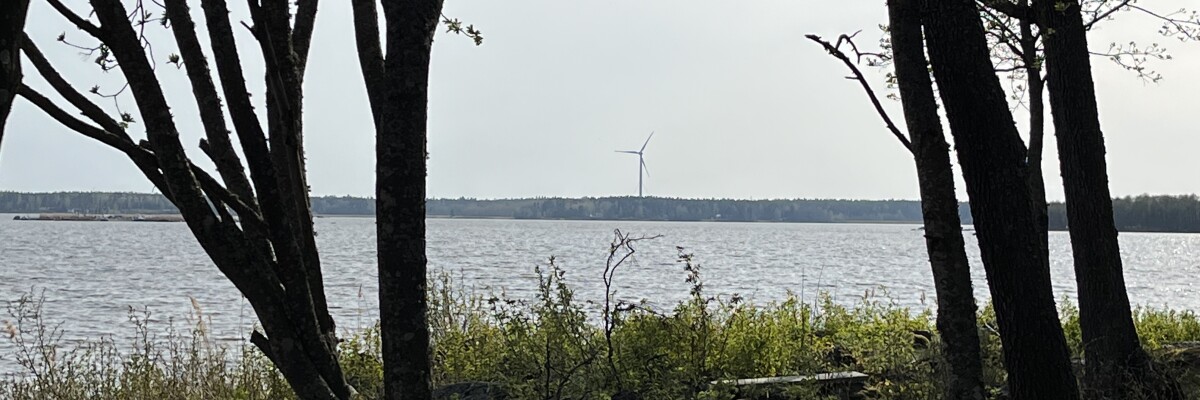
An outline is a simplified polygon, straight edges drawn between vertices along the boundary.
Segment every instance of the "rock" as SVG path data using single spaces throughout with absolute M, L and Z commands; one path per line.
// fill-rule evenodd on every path
M 433 399 L 438 400 L 505 400 L 509 399 L 509 395 L 500 384 L 487 382 L 463 382 L 443 386 L 436 388 L 433 392 Z

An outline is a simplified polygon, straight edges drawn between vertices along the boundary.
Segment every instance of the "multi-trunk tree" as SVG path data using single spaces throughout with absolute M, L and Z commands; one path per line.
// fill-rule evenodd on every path
M 839 48 L 844 42 L 853 46 L 851 37 L 843 36 L 834 44 L 809 36 L 846 65 L 866 92 L 888 128 L 913 156 L 917 172 L 927 250 L 934 279 L 938 307 L 936 322 L 942 340 L 945 363 L 942 376 L 946 378 L 942 399 L 983 399 L 982 370 L 975 301 L 955 191 L 954 174 L 924 51 L 920 10 L 917 0 L 888 0 L 891 55 L 908 133 L 907 137 L 895 126 L 859 69 Z
M 1038 224 L 1030 210 L 1032 199 L 1028 183 L 1027 150 L 1019 135 L 991 60 L 983 25 L 974 2 L 966 0 L 921 0 L 926 43 L 933 72 L 951 129 L 966 184 L 983 262 L 999 326 L 1010 392 L 1015 399 L 1069 399 L 1078 397 L 1078 389 L 1071 367 L 1067 345 L 1058 317 L 1051 288 L 1048 262 L 1041 256 Z
M 1091 51 L 1088 46 L 1087 31 L 1121 11 L 1134 10 L 1155 17 L 1163 23 L 1159 33 L 1185 41 L 1200 39 L 1200 22 L 1195 14 L 1177 13 L 1159 14 L 1127 1 L 1099 0 L 1072 1 L 984 0 L 983 15 L 990 25 L 998 48 L 1008 49 L 1013 58 L 1012 67 L 1024 74 L 1026 86 L 1020 87 L 1030 113 L 1030 167 L 1040 172 L 1040 146 L 1045 124 L 1043 91 L 1048 93 L 1065 189 L 1067 214 L 1078 287 L 1085 361 L 1084 370 L 1085 398 L 1121 398 L 1136 395 L 1175 399 L 1182 396 L 1175 382 L 1155 369 L 1141 346 L 1135 330 L 1122 274 L 1122 266 L 1107 177 L 1104 142 L 1099 122 L 1091 66 L 1092 56 L 1102 56 L 1152 82 L 1162 78 L 1145 65 L 1149 59 L 1169 59 L 1161 46 L 1138 47 L 1135 43 L 1109 46 L 1107 51 Z M 1039 176 L 1031 176 L 1031 186 L 1044 186 Z M 1039 213 L 1046 215 L 1043 197 Z
M 49 0 L 52 7 L 79 29 L 100 42 L 90 49 L 101 69 L 120 71 L 136 104 L 147 140 L 135 141 L 127 130 L 136 119 L 127 113 L 114 118 L 68 82 L 27 37 L 21 45 L 25 55 L 51 87 L 78 112 L 68 111 L 25 84 L 20 86 L 19 94 L 68 128 L 122 152 L 179 209 L 192 233 L 217 267 L 247 299 L 262 326 L 250 339 L 276 366 L 301 399 L 350 399 L 355 390 L 347 383 L 338 362 L 335 326 L 326 304 L 305 175 L 302 129 L 302 81 L 316 13 L 316 0 L 297 0 L 294 18 L 291 1 L 282 0 L 249 1 L 253 35 L 265 61 L 266 113 L 260 117 L 252 104 L 225 0 L 201 0 L 210 44 L 224 96 L 218 93 L 186 0 L 164 0 L 162 20 L 140 0 L 130 10 L 119 0 L 92 0 L 89 12 L 80 15 L 58 0 Z M 196 166 L 185 151 L 176 122 L 153 65 L 168 61 L 185 67 L 205 133 L 198 147 L 215 164 L 219 179 Z M 149 59 L 144 31 L 158 22 L 171 28 L 180 54 L 164 61 Z M 234 147 L 224 112 L 228 112 L 250 175 Z M 75 117 L 79 112 L 90 122 Z

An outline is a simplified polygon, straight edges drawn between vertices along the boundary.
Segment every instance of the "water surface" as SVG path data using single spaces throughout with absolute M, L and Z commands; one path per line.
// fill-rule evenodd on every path
M 689 289 L 675 246 L 682 246 L 700 262 L 707 290 L 716 295 L 739 294 L 760 303 L 784 298 L 789 291 L 810 300 L 817 291 L 828 291 L 838 302 L 852 304 L 871 292 L 882 296 L 882 287 L 899 305 L 920 308 L 935 304 L 922 234 L 916 225 L 886 224 L 827 224 L 429 219 L 428 224 L 429 257 L 432 273 L 449 272 L 463 285 L 481 293 L 505 291 L 509 296 L 530 298 L 536 286 L 534 267 L 553 255 L 583 300 L 603 299 L 602 270 L 614 229 L 660 238 L 639 243 L 636 257 L 616 274 L 618 297 L 666 306 L 686 297 Z M 11 221 L 11 216 L 0 216 L 0 300 L 12 300 L 32 291 L 44 293 L 46 318 L 62 324 L 66 339 L 129 334 L 129 309 L 148 309 L 161 326 L 168 320 L 182 327 L 194 301 L 211 321 L 215 336 L 232 341 L 242 337 L 255 318 L 238 293 L 210 262 L 183 223 Z M 368 218 L 318 218 L 316 225 L 329 301 L 340 327 L 352 329 L 373 323 L 377 308 L 374 219 Z M 1120 236 L 1130 298 L 1137 305 L 1197 310 L 1200 302 L 1193 280 L 1200 263 L 1200 234 L 1125 233 Z M 1074 297 L 1074 282 L 1068 238 L 1062 231 L 1049 235 L 1055 296 Z M 978 298 L 988 298 L 974 236 L 966 232 Z

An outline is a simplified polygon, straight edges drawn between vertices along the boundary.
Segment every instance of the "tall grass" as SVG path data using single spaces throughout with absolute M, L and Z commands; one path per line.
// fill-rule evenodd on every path
M 734 388 L 709 384 L 715 380 L 854 370 L 871 375 L 861 396 L 880 399 L 930 399 L 938 392 L 940 365 L 931 311 L 900 308 L 885 295 L 866 294 L 854 305 L 841 305 L 824 296 L 811 303 L 789 294 L 784 300 L 754 305 L 737 296 L 714 296 L 704 289 L 701 266 L 681 248 L 679 259 L 681 278 L 691 283 L 690 297 L 669 310 L 656 310 L 643 303 L 606 302 L 594 304 L 577 300 L 565 272 L 552 258 L 537 268 L 538 290 L 535 298 L 523 300 L 465 290 L 445 274 L 432 282 L 429 294 L 435 385 L 482 381 L 501 386 L 515 399 L 734 399 Z M 44 322 L 40 297 L 26 296 L 10 304 L 3 334 L 16 351 L 0 359 L 18 369 L 0 380 L 0 399 L 289 399 L 293 395 L 270 363 L 250 346 L 226 347 L 210 339 L 199 304 L 185 329 L 150 327 L 145 311 L 130 310 L 131 338 L 119 343 L 108 337 L 77 343 L 64 343 L 59 329 Z M 1199 391 L 1193 368 L 1199 357 L 1172 344 L 1200 340 L 1200 322 L 1192 312 L 1137 309 L 1134 316 L 1145 346 L 1182 378 L 1194 399 Z M 382 374 L 378 326 L 347 333 L 340 349 L 344 370 L 363 400 L 380 398 Z M 993 312 L 985 306 L 979 316 L 986 380 L 993 397 L 1001 395 L 1004 378 Z M 635 251 L 634 238 L 618 235 L 605 269 L 614 272 Z M 1079 356 L 1078 310 L 1064 300 L 1060 314 L 1075 356 Z M 789 398 L 824 398 L 829 395 L 816 387 L 789 388 Z M 605 273 L 606 288 L 620 275 Z

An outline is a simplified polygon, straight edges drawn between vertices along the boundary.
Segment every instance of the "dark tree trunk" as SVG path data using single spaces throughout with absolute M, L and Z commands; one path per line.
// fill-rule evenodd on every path
M 397 1 L 386 0 L 382 2 L 386 25 L 386 58 L 381 53 L 374 0 L 357 0 L 353 3 L 360 61 L 376 122 L 377 236 L 385 399 L 431 399 L 431 353 L 426 301 L 427 279 L 425 228 L 427 115 L 429 67 L 434 32 L 441 15 L 442 0 Z
M 270 0 L 252 4 L 255 32 L 268 65 L 269 121 L 271 139 L 284 142 L 268 150 L 267 138 L 249 100 L 224 0 L 203 0 L 214 55 L 231 116 L 253 179 L 248 178 L 229 135 L 219 97 L 185 0 L 164 0 L 164 6 L 190 81 L 206 135 L 199 147 L 215 164 L 224 184 L 193 164 L 184 151 L 170 107 L 127 10 L 119 0 L 90 0 L 100 27 L 75 14 L 59 0 L 47 0 L 52 7 L 80 29 L 102 41 L 119 64 L 147 131 L 148 142 L 134 143 L 125 128 L 68 83 L 26 37 L 22 47 L 28 58 L 55 91 L 99 127 L 84 122 L 27 86 L 21 86 L 19 93 L 64 125 L 126 154 L 180 211 L 193 234 L 217 267 L 247 299 L 263 327 L 249 338 L 279 370 L 301 400 L 349 399 L 354 391 L 346 382 L 337 360 L 336 337 L 323 294 L 304 179 L 300 134 L 301 92 L 298 75 L 302 62 L 292 50 L 292 40 L 307 46 L 316 2 L 298 1 L 296 34 L 291 33 L 288 1 Z M 273 157 L 272 151 L 287 152 L 284 157 Z
M 1032 200 L 1027 182 L 1026 150 L 1017 131 L 990 58 L 982 24 L 974 2 L 969 0 L 924 0 L 923 20 L 931 63 L 955 142 L 966 183 L 981 253 L 999 325 L 1009 388 L 1014 399 L 1072 399 L 1078 397 L 1078 387 L 1072 372 L 1067 345 L 1058 317 L 1052 292 L 1048 264 L 1040 257 L 1037 224 L 1030 210 Z
M 23 29 L 29 4 L 29 0 L 7 0 L 4 5 L 0 6 L 0 144 L 2 144 L 7 120 L 22 79 L 20 49 L 24 34 Z
M 1114 223 L 1105 156 L 1106 151 L 1100 124 L 1085 31 L 1078 2 L 1034 0 L 1034 7 L 1047 35 L 1044 39 L 1051 110 L 1057 140 L 1066 200 L 1066 210 L 1078 287 L 1081 331 L 1086 359 L 1084 381 L 1088 398 L 1127 398 L 1144 389 L 1155 393 L 1154 398 L 1183 398 L 1177 387 L 1169 382 L 1156 379 L 1149 357 L 1141 347 L 1133 321 L 1123 276 L 1118 236 Z
M 954 185 L 954 175 L 949 156 L 949 147 L 944 136 L 924 52 L 919 5 L 916 0 L 889 0 L 888 5 L 893 61 L 918 176 L 927 247 L 937 295 L 937 327 L 943 340 L 947 380 L 943 399 L 984 399 L 978 329 L 976 323 L 976 307 Z
M 1041 255 L 1048 260 L 1048 212 L 1043 171 L 1042 167 L 1044 143 L 1044 83 L 1042 79 L 1042 70 L 1038 56 L 1037 39 L 1032 32 L 1033 22 L 1023 18 L 1019 23 L 1019 41 L 1025 68 L 1029 113 L 1029 146 L 1027 151 L 1028 175 L 1028 183 L 1032 200 L 1032 211 L 1038 227 Z M 1019 6 L 1026 7 L 1029 0 L 1019 0 Z

